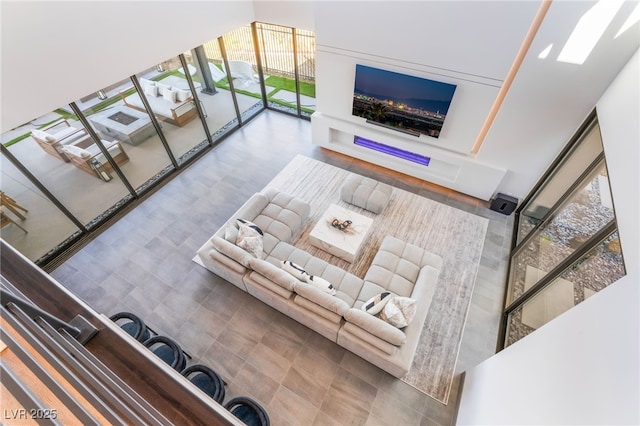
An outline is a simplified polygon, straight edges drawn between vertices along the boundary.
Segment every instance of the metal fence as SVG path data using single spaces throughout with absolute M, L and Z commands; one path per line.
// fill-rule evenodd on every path
M 268 75 L 277 75 L 289 78 L 294 78 L 294 69 L 293 32 L 291 28 L 267 24 L 257 23 L 257 31 L 263 68 L 263 72 Z M 245 26 L 223 36 L 226 51 L 229 60 L 245 61 L 251 63 L 257 72 L 257 65 L 250 26 Z M 315 81 L 315 34 L 310 31 L 295 29 L 299 79 L 309 81 Z M 203 45 L 208 59 L 215 63 L 222 64 L 222 55 L 217 40 L 212 40 Z

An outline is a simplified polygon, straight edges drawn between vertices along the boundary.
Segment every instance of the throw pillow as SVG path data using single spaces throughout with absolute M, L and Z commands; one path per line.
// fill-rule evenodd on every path
M 411 322 L 415 315 L 417 300 L 406 297 L 401 297 L 397 296 L 389 300 L 380 314 L 380 318 L 392 325 L 398 328 L 404 328 Z
M 164 100 L 171 101 L 169 102 L 175 103 L 176 101 L 176 92 L 169 88 L 170 89 L 165 89 L 163 95 Z
M 254 223 L 240 218 L 239 218 L 237 219 L 236 220 L 236 224 L 239 230 L 241 224 L 242 225 L 246 225 L 250 227 L 260 234 L 260 236 L 264 236 L 264 233 L 260 227 Z
M 238 219 L 239 224 L 236 245 L 242 248 L 255 257 L 261 259 L 263 256 L 263 233 L 261 229 L 254 224 L 250 222 Z
M 184 101 L 191 96 L 191 92 L 190 91 L 176 88 L 172 89 L 176 92 L 176 99 L 179 103 Z
M 67 145 L 69 146 L 64 146 L 63 150 L 67 153 L 68 153 L 76 157 L 87 158 L 91 157 L 91 153 L 88 151 L 82 148 L 72 145 Z
M 156 82 L 156 86 L 158 87 L 158 96 L 163 96 L 165 92 L 172 89 L 172 86 L 170 85 L 159 82 Z
M 361 308 L 364 311 L 372 315 L 376 315 L 380 313 L 388 302 L 393 298 L 392 294 L 389 292 L 383 292 L 371 298 L 364 303 Z
M 306 282 L 313 285 L 319 289 L 331 295 L 336 295 L 336 290 L 331 283 L 326 280 L 322 278 L 317 276 L 309 275 L 305 273 Z
M 225 229 L 224 239 L 230 242 L 235 244 L 237 240 L 238 231 L 238 227 L 232 223 L 229 223 Z
M 154 84 L 156 83 L 148 83 L 146 86 L 144 91 L 145 95 L 151 96 L 154 97 L 158 96 L 158 87 Z
M 289 273 L 296 278 L 302 281 L 305 281 L 305 279 L 308 275 L 306 271 L 300 266 L 290 261 L 281 261 L 281 265 L 282 269 Z

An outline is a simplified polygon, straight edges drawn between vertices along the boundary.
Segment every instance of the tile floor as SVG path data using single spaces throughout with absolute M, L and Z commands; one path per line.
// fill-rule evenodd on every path
M 122 310 L 137 313 L 155 330 L 176 339 L 193 358 L 190 363 L 203 363 L 217 370 L 228 383 L 227 398 L 242 395 L 253 397 L 266 407 L 274 425 L 337 425 L 352 424 L 381 425 L 447 425 L 453 423 L 460 376 L 455 379 L 449 405 L 441 404 L 262 303 L 191 261 L 197 250 L 251 194 L 260 190 L 297 154 L 302 154 L 385 182 L 490 219 L 489 227 L 457 365 L 457 372 L 468 370 L 494 353 L 505 280 L 508 249 L 511 236 L 512 218 L 490 211 L 486 203 L 416 179 L 325 150 L 311 144 L 311 123 L 269 110 L 253 120 L 189 167 L 52 272 L 54 277 L 99 311 L 109 315 Z

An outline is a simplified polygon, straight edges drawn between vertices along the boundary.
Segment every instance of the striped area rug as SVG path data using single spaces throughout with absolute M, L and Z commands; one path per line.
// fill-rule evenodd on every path
M 306 226 L 292 244 L 357 276 L 363 278 L 385 236 L 390 235 L 424 248 L 442 257 L 444 262 L 435 294 L 420 339 L 414 360 L 409 372 L 402 380 L 440 402 L 447 405 L 466 318 L 470 303 L 489 220 L 394 187 L 389 204 L 380 214 L 375 214 L 340 201 L 340 187 L 351 172 L 298 154 L 268 185 L 306 200 L 311 206 L 311 216 Z M 352 264 L 347 262 L 311 245 L 308 240 L 309 233 L 329 205 L 334 203 L 355 211 L 373 219 L 373 225 L 365 241 L 359 258 Z

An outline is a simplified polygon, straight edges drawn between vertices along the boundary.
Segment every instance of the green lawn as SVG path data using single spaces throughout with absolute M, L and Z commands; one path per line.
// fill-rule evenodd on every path
M 295 80 L 277 76 L 270 76 L 265 80 L 265 84 L 268 86 L 293 92 L 295 92 Z M 300 90 L 300 94 L 315 98 L 315 84 L 304 82 L 299 82 Z

